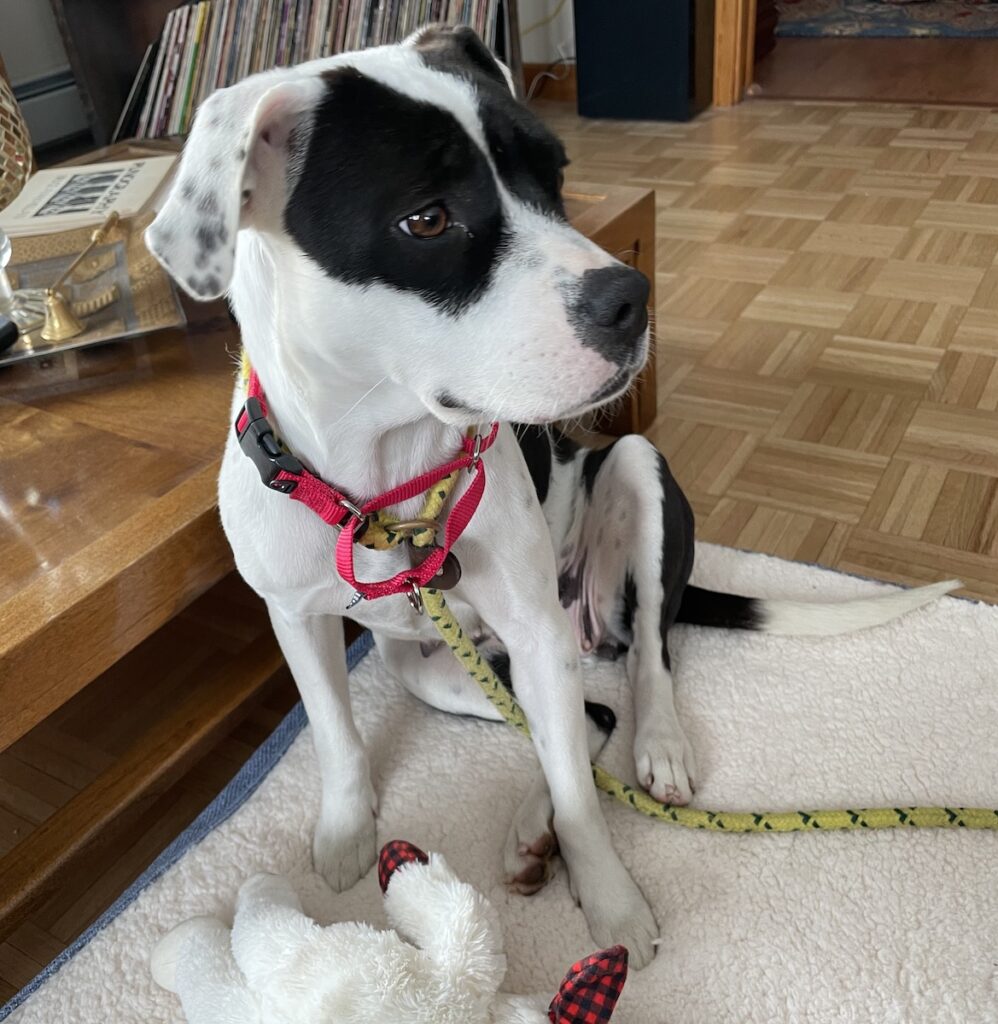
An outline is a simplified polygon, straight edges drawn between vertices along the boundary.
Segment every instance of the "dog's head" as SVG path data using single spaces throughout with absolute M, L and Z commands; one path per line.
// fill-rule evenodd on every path
M 561 143 L 511 92 L 509 74 L 470 30 L 432 27 L 397 46 L 383 47 L 257 75 L 212 95 L 200 108 L 172 192 L 147 234 L 149 246 L 187 292 L 205 300 L 230 291 L 245 332 L 253 320 L 294 321 L 281 344 L 301 346 L 294 359 L 314 376 L 363 366 L 363 377 L 387 377 L 411 390 L 438 419 L 458 425 L 493 419 L 541 422 L 572 415 L 620 395 L 646 359 L 648 281 L 576 232 L 567 222 L 559 190 L 566 159 Z

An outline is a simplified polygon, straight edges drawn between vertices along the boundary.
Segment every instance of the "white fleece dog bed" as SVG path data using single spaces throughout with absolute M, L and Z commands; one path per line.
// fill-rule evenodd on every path
M 619 851 L 656 910 L 664 937 L 654 964 L 628 979 L 614 1024 L 747 1024 L 751 1022 L 867 1022 L 879 1024 L 986 1024 L 998 1020 L 998 833 L 962 831 L 907 831 L 735 836 L 691 831 L 649 820 L 607 799 L 604 804 Z M 673 636 L 678 708 L 700 762 L 698 806 L 742 810 L 924 804 L 998 805 L 998 608 L 946 599 L 891 625 L 841 639 L 786 639 L 680 627 Z M 288 873 L 300 888 L 307 911 L 322 921 L 364 919 L 384 924 L 374 871 L 347 894 L 333 895 L 310 870 L 309 845 L 319 786 L 310 741 L 298 708 L 206 813 L 61 963 L 0 1012 L 19 1024 L 147 1024 L 182 1021 L 175 997 L 155 988 L 146 965 L 151 946 L 175 922 L 203 912 L 227 914 L 241 880 L 260 869 Z M 594 948 L 562 873 L 535 898 L 509 895 L 501 882 L 501 849 L 508 822 L 537 765 L 529 744 L 508 727 L 437 714 L 406 694 L 362 644 L 352 678 L 356 718 L 371 747 L 381 805 L 379 840 L 400 837 L 445 854 L 456 871 L 495 901 L 504 924 L 509 963 L 508 990 L 553 992 L 569 963 Z M 877 584 L 763 556 L 700 545 L 695 576 L 702 585 L 767 596 L 843 597 L 872 592 Z M 587 671 L 590 691 L 619 711 L 620 724 L 602 761 L 618 774 L 631 778 L 629 700 L 621 665 L 599 664 Z

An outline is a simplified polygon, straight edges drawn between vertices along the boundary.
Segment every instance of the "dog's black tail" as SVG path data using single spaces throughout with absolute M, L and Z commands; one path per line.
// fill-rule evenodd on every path
M 759 631 L 782 635 L 838 635 L 886 623 L 927 604 L 962 586 L 959 580 L 949 580 L 921 587 L 891 591 L 871 597 L 835 602 L 814 602 L 751 598 L 712 591 L 690 585 L 685 588 L 676 622 L 720 628 Z

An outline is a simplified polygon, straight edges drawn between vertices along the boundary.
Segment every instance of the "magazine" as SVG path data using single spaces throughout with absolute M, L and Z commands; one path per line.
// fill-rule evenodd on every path
M 123 161 L 64 167 L 38 172 L 28 181 L 20 195 L 0 213 L 0 228 L 10 237 L 46 234 L 101 224 L 113 209 L 123 218 L 133 216 L 150 208 L 155 196 L 169 175 L 176 161 L 176 155 Z

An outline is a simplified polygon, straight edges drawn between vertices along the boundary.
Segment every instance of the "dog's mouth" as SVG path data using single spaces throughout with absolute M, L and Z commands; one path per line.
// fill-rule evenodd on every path
M 558 417 L 560 419 L 574 419 L 614 402 L 626 393 L 636 375 L 639 371 L 642 363 L 636 363 L 630 366 L 623 367 L 583 403 L 574 409 Z
M 621 397 L 627 391 L 644 362 L 642 358 L 619 368 L 615 374 L 583 402 L 573 408 L 542 416 L 517 416 L 517 422 L 534 425 L 541 425 L 580 416 L 606 405 Z M 433 395 L 431 407 L 439 419 L 448 422 L 488 422 L 499 418 L 493 412 L 472 406 L 449 391 L 443 390 Z
M 632 380 L 637 368 L 632 366 L 622 368 L 590 398 L 587 404 L 590 408 L 597 407 L 618 397 L 626 390 Z
M 433 395 L 431 409 L 438 418 L 447 423 L 457 423 L 462 424 L 475 422 L 491 422 L 494 418 L 485 411 L 469 405 L 449 391 L 444 390 Z

